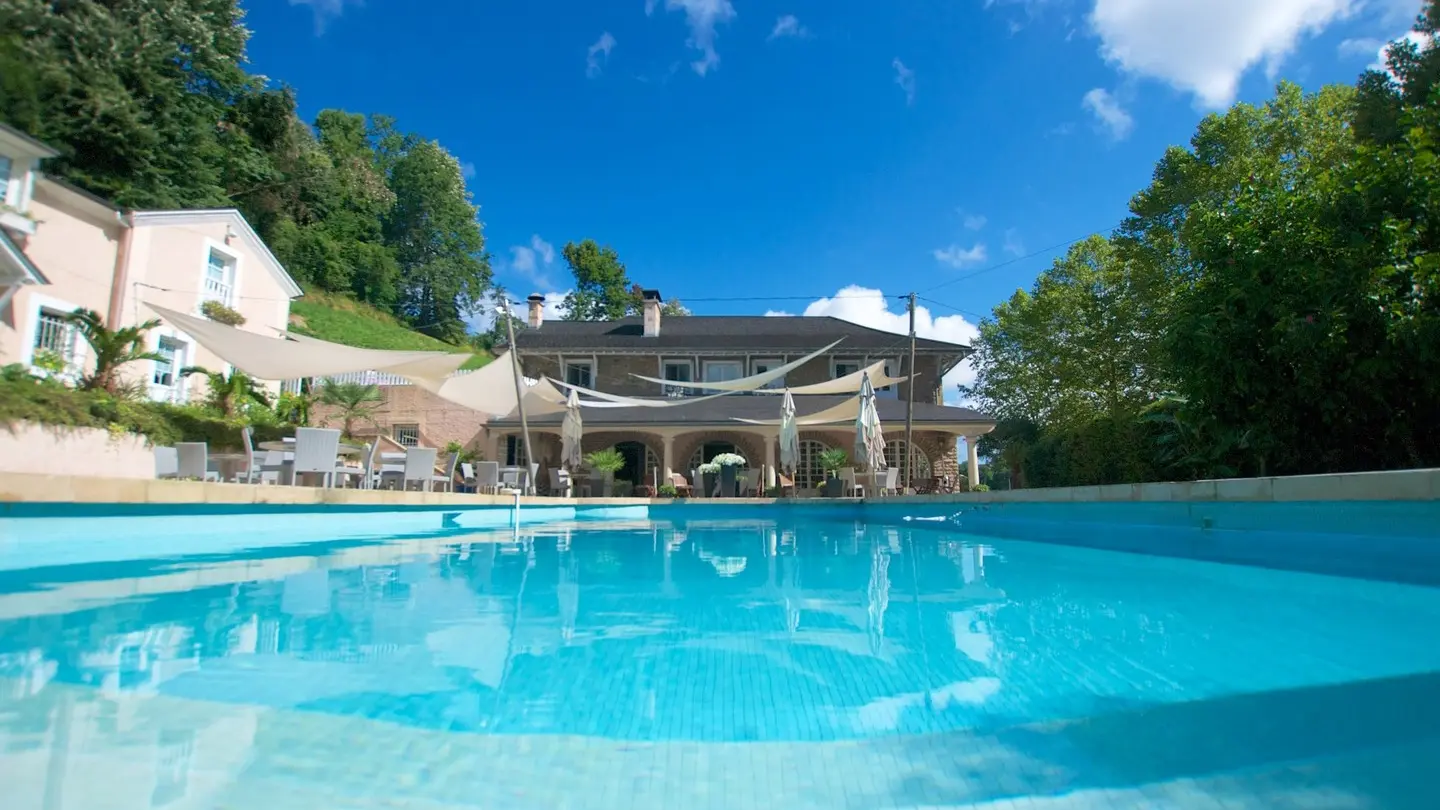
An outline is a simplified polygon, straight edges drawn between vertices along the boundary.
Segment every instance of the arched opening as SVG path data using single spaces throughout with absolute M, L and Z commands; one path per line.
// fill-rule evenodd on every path
M 820 463 L 820 455 L 830 448 L 825 443 L 811 439 L 802 439 L 799 443 L 799 454 L 795 475 L 795 484 L 798 489 L 816 489 L 825 477 L 825 472 Z
M 639 486 L 649 481 L 650 471 L 657 468 L 659 463 L 657 455 L 646 445 L 637 441 L 626 441 L 615 444 L 615 448 L 625 460 L 625 466 L 615 474 L 615 481 L 627 481 L 634 485 Z
M 696 449 L 689 460 L 689 464 L 684 474 L 688 477 L 702 464 L 711 460 L 716 456 L 726 453 L 734 453 L 743 455 L 734 443 L 723 441 L 710 441 L 704 443 Z
M 928 482 L 932 476 L 931 464 L 925 453 L 917 446 L 911 446 L 908 454 L 904 453 L 907 443 L 902 439 L 887 439 L 885 458 L 887 467 L 899 469 L 897 481 L 900 486 L 905 486 L 908 480 L 922 485 Z M 907 473 L 913 470 L 913 477 L 907 477 Z

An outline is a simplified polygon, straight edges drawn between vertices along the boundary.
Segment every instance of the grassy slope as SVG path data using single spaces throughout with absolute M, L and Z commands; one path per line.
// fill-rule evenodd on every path
M 305 296 L 292 302 L 290 330 L 327 341 L 364 348 L 395 350 L 410 350 L 464 352 L 469 353 L 469 349 L 458 347 L 411 330 L 389 315 L 364 304 L 341 297 L 309 291 Z M 492 359 L 487 353 L 473 354 L 462 367 L 468 369 L 483 366 Z

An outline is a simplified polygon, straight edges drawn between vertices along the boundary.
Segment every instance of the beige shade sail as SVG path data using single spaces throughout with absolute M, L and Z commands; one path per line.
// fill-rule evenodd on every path
M 369 371 L 386 372 L 405 377 L 417 385 L 437 393 L 449 376 L 468 359 L 468 354 L 460 353 L 363 349 L 314 339 L 294 340 L 287 337 L 270 337 L 147 303 L 161 318 L 234 367 L 255 378 L 265 380 L 290 380 Z
M 904 382 L 911 377 L 893 377 L 886 375 L 884 370 L 885 360 L 879 360 L 851 374 L 827 381 L 788 389 L 792 395 L 854 394 L 861 390 L 862 382 L 867 375 L 876 389 Z M 757 393 L 781 393 L 782 389 L 764 389 Z
M 848 399 L 830 408 L 807 415 L 796 417 L 794 424 L 798 427 L 854 423 L 860 412 L 860 400 L 858 396 Z M 766 420 L 758 420 L 734 417 L 735 421 L 750 424 L 766 426 L 778 426 L 782 425 L 782 419 Z
M 436 393 L 443 399 L 491 416 L 500 417 L 506 416 L 518 410 L 513 364 L 506 358 L 501 358 L 471 373 L 449 377 Z M 546 380 L 531 381 L 522 379 L 527 415 L 537 415 L 563 412 L 566 408 L 564 396 Z
M 682 388 L 732 392 L 751 391 L 758 390 L 772 382 L 783 378 L 787 373 L 824 354 L 843 341 L 837 340 L 829 345 L 800 359 L 763 373 L 735 380 L 706 382 L 702 381 L 674 381 L 637 375 L 630 375 L 639 379 L 673 388 Z
M 554 384 L 574 392 L 584 394 L 594 399 L 580 401 L 581 407 L 632 407 L 667 408 L 688 405 L 738 393 L 737 391 L 727 391 L 702 397 L 685 397 L 654 399 L 639 398 L 610 394 L 554 380 Z

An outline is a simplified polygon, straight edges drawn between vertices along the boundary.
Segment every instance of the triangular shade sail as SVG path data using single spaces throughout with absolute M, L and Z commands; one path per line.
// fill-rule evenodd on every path
M 830 408 L 807 415 L 796 417 L 795 422 L 796 427 L 838 424 L 853 424 L 856 420 L 860 411 L 860 399 L 858 395 Z M 735 421 L 750 424 L 768 426 L 778 426 L 782 424 L 782 419 L 764 420 L 758 420 L 735 417 Z
M 783 378 L 787 373 L 828 352 L 842 341 L 837 341 L 813 353 L 792 362 L 763 373 L 728 381 L 674 381 L 635 375 L 631 375 L 639 379 L 669 387 L 732 392 L 751 391 L 758 390 L 772 382 Z
M 633 407 L 666 408 L 689 405 L 737 393 L 737 391 L 728 391 L 701 397 L 687 397 L 654 399 L 637 398 L 605 393 L 591 389 L 556 381 L 554 384 L 569 390 L 592 397 L 592 400 L 581 400 L 580 407 Z
M 509 357 L 501 357 L 476 371 L 448 378 L 436 393 L 444 399 L 491 416 L 500 417 L 507 416 L 518 409 L 513 365 Z M 546 379 L 535 382 L 523 380 L 526 411 L 529 415 L 557 413 L 565 411 L 565 396 Z
M 465 353 L 363 349 L 309 338 L 302 340 L 269 337 L 148 303 L 148 307 L 173 326 L 234 367 L 255 378 L 265 380 L 283 380 L 311 378 L 366 371 L 386 372 L 405 377 L 417 385 L 433 392 L 438 391 L 450 375 L 469 358 Z
M 827 381 L 788 389 L 792 395 L 816 395 L 853 394 L 860 391 L 863 379 L 868 375 L 873 386 L 877 389 L 907 381 L 910 377 L 890 377 L 884 371 L 885 360 L 879 360 L 862 369 L 851 374 Z M 781 393 L 784 389 L 764 389 L 758 393 Z

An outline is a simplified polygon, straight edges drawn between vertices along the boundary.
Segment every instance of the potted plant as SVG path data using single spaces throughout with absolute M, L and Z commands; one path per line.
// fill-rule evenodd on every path
M 583 461 L 592 472 L 600 474 L 602 481 L 602 497 L 612 497 L 614 488 L 614 474 L 624 468 L 625 464 L 624 456 L 614 447 L 586 454 Z
M 842 484 L 838 476 L 838 471 L 849 463 L 848 452 L 842 448 L 831 448 L 819 453 L 818 460 L 826 475 L 826 480 L 822 487 L 823 494 L 827 497 L 835 497 L 840 495 Z
M 721 493 L 723 497 L 734 497 L 738 496 L 737 475 L 739 470 L 747 465 L 746 458 L 735 453 L 722 453 L 712 458 L 712 463 L 719 465 Z
M 703 487 L 702 492 L 704 497 L 710 497 L 715 493 L 718 479 L 720 472 L 720 465 L 712 461 L 707 463 L 702 464 L 697 468 L 697 472 L 701 478 L 703 483 Z

